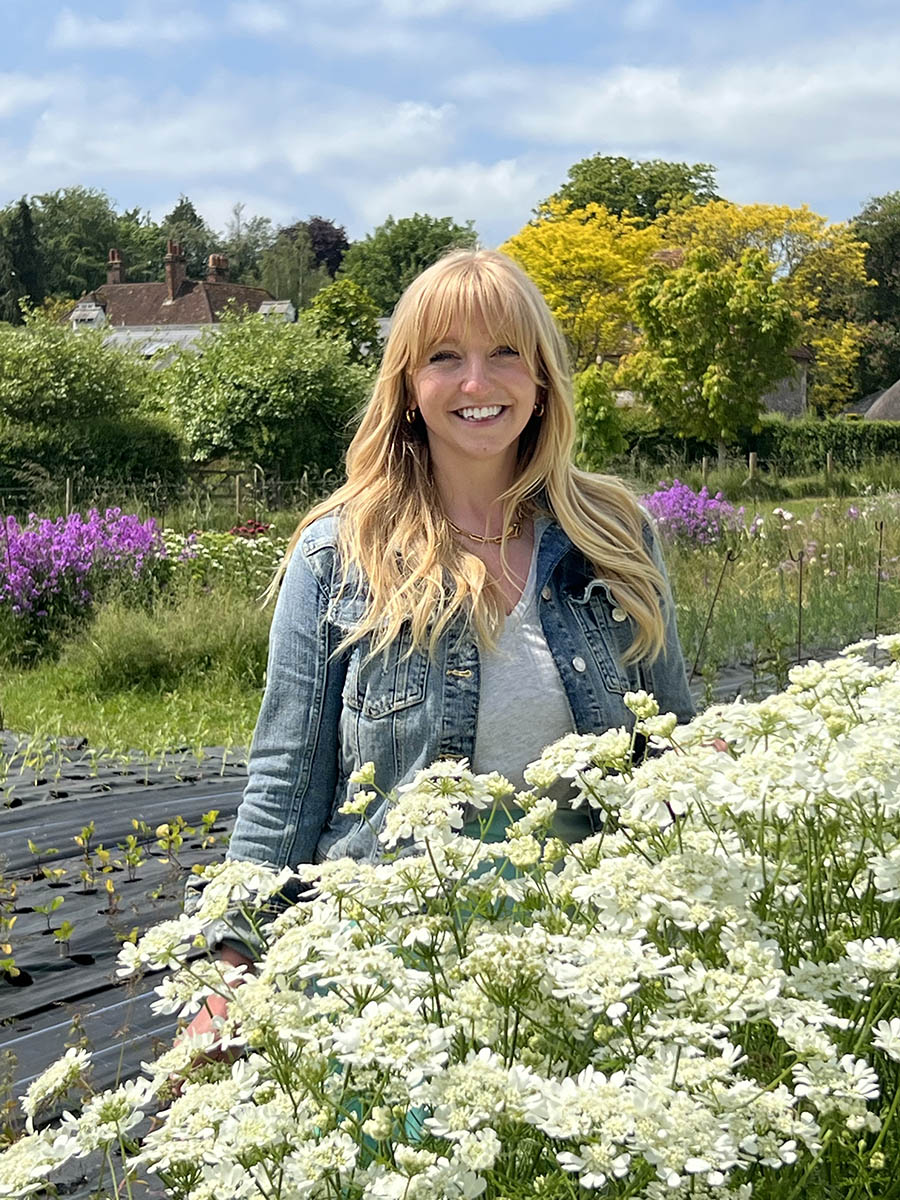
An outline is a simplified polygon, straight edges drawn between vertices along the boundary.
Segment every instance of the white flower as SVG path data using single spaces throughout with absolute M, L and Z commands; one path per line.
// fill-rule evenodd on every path
M 39 1108 L 62 1096 L 71 1087 L 83 1078 L 91 1062 L 91 1055 L 84 1049 L 69 1048 L 63 1057 L 53 1063 L 31 1083 L 21 1101 L 22 1107 L 28 1119 L 28 1129 L 33 1131 L 33 1118 Z
M 655 697 L 649 694 L 644 690 L 629 691 L 624 694 L 623 701 L 626 707 L 640 719 L 655 718 L 659 712 L 659 705 Z
M 900 1062 L 900 1018 L 896 1017 L 889 1020 L 882 1020 L 873 1027 L 873 1045 L 878 1049 L 882 1050 L 895 1061 Z

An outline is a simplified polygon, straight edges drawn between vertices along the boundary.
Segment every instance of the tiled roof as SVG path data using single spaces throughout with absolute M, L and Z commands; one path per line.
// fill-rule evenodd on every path
M 93 299 L 104 307 L 108 326 L 202 325 L 218 322 L 230 302 L 237 308 L 256 312 L 262 302 L 273 298 L 265 289 L 226 282 L 195 281 L 184 279 L 174 299 L 169 302 L 166 282 L 105 284 L 82 297 L 82 301 Z

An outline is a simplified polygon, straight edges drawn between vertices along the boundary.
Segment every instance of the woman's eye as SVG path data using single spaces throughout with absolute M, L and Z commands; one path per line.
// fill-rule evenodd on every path
M 517 350 L 510 346 L 507 345 L 498 347 L 496 353 L 501 356 L 506 356 L 519 357 Z
M 451 360 L 456 356 L 452 352 L 444 350 L 432 352 L 428 359 L 429 363 L 436 363 Z

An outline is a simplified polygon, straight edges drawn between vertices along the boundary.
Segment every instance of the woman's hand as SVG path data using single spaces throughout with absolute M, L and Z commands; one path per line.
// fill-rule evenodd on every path
M 228 1010 L 228 997 L 217 993 L 211 993 L 205 997 L 203 1005 L 186 1028 L 177 1037 L 174 1044 L 178 1045 L 184 1038 L 217 1032 L 217 1020 L 226 1018 Z M 222 962 L 232 967 L 245 966 L 252 972 L 254 964 L 252 960 L 228 946 L 221 946 L 218 956 Z M 197 1061 L 233 1059 L 238 1056 L 233 1052 L 225 1052 L 215 1043 L 211 1048 L 198 1057 Z M 239 979 L 229 986 L 234 987 L 240 986 L 243 980 Z

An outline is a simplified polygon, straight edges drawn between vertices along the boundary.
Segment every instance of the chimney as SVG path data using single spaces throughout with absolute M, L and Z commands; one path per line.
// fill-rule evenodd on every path
M 111 248 L 108 253 L 107 272 L 107 284 L 119 284 L 125 282 L 124 264 L 119 249 Z
M 207 282 L 212 283 L 227 282 L 228 278 L 228 257 L 222 254 L 210 254 L 208 260 L 208 267 Z
M 174 301 L 186 276 L 185 257 L 179 245 L 170 239 L 167 243 L 167 253 L 165 257 L 165 268 L 167 291 L 167 302 L 172 303 Z

